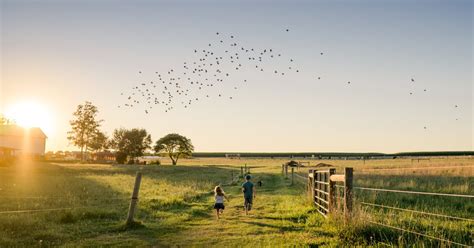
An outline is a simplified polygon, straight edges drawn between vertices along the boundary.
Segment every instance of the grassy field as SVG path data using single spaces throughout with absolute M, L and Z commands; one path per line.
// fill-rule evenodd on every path
M 308 202 L 303 182 L 292 185 L 281 176 L 281 165 L 287 159 L 250 159 L 234 160 L 218 158 L 201 158 L 180 161 L 180 166 L 167 165 L 168 161 L 162 166 L 131 166 L 87 165 L 20 162 L 14 165 L 0 168 L 0 211 L 62 208 L 71 207 L 75 208 L 45 212 L 0 214 L 0 247 L 45 247 L 52 246 L 75 247 L 107 246 L 142 247 L 186 247 L 190 246 L 263 247 L 300 246 L 304 247 L 368 245 L 377 246 L 414 244 L 421 247 L 445 245 L 410 235 L 401 236 L 400 232 L 369 224 L 358 219 L 368 219 L 428 233 L 466 244 L 472 244 L 473 221 L 455 221 L 366 207 L 357 203 L 361 201 L 439 213 L 473 219 L 474 203 L 472 199 L 463 200 L 382 193 L 356 192 L 356 199 L 357 217 L 352 225 L 344 227 L 337 217 L 326 219 L 319 215 Z M 320 162 L 331 163 L 337 167 L 350 166 L 355 168 L 355 186 L 379 187 L 410 190 L 466 194 L 473 195 L 474 160 L 467 158 L 450 158 L 416 162 L 409 160 L 340 161 L 310 161 L 313 165 Z M 257 197 L 251 216 L 243 215 L 242 198 L 237 176 L 245 163 L 249 166 L 255 179 L 263 181 L 263 187 L 257 189 Z M 123 225 L 134 181 L 135 174 L 139 169 L 143 174 L 139 206 L 136 218 L 140 223 L 126 231 Z M 211 191 L 216 184 L 222 184 L 230 198 L 222 219 L 216 220 L 212 209 L 213 197 Z

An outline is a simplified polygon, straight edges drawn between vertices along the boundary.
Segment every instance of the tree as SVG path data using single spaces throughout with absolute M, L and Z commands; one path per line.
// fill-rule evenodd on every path
M 97 120 L 98 109 L 90 102 L 86 101 L 85 104 L 78 105 L 76 110 L 73 114 L 74 118 L 70 121 L 71 129 L 68 133 L 68 140 L 73 144 L 81 148 L 81 160 L 84 160 L 84 151 L 87 151 L 89 146 L 93 143 L 94 138 L 99 131 L 100 123 L 101 125 L 102 120 Z
M 97 131 L 93 136 L 88 148 L 90 151 L 95 152 L 102 151 L 108 149 L 109 145 L 108 138 L 103 132 L 99 131 Z
M 136 158 L 142 156 L 146 150 L 151 148 L 152 141 L 150 136 L 145 129 L 133 129 L 129 130 L 121 128 L 114 130 L 113 136 L 111 142 L 111 146 L 116 150 L 117 162 L 121 163 L 125 162 L 126 158 L 129 158 L 129 161 L 135 161 Z
M 173 133 L 165 136 L 158 140 L 155 145 L 154 149 L 157 153 L 162 152 L 166 152 L 172 161 L 172 165 L 177 165 L 178 160 L 181 156 L 186 155 L 191 155 L 194 150 L 194 146 L 192 145 L 191 140 L 185 137 L 178 134 Z

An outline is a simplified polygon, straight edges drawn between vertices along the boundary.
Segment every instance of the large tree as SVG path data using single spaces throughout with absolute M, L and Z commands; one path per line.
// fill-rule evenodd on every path
M 76 146 L 81 148 L 81 160 L 84 160 L 84 151 L 87 151 L 89 146 L 93 143 L 94 139 L 99 131 L 100 125 L 102 121 L 97 119 L 98 109 L 90 102 L 86 101 L 85 104 L 78 105 L 76 110 L 73 114 L 73 118 L 70 122 L 71 127 L 71 131 L 68 132 L 68 140 Z
M 144 129 L 132 129 L 128 130 L 122 128 L 114 130 L 113 136 L 111 142 L 111 146 L 116 150 L 118 160 L 117 161 L 121 164 L 128 157 L 130 161 L 134 161 L 138 157 L 143 156 L 146 150 L 151 148 L 151 142 L 152 144 L 151 135 Z M 119 159 L 123 161 L 119 161 Z
M 184 136 L 174 133 L 165 136 L 158 140 L 154 148 L 157 153 L 166 152 L 172 161 L 172 164 L 175 165 L 177 164 L 179 158 L 186 155 L 191 155 L 194 150 L 194 146 L 192 145 L 191 140 Z
M 93 136 L 91 142 L 88 147 L 89 150 L 93 152 L 97 152 L 106 150 L 109 146 L 109 143 L 108 138 L 105 133 L 101 132 L 102 131 L 97 131 Z

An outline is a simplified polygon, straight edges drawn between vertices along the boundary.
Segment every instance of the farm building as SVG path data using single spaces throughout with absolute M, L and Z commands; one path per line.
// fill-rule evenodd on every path
M 15 125 L 0 125 L 0 157 L 16 157 L 22 155 L 38 157 L 39 156 L 44 156 L 45 152 L 45 148 L 47 136 L 44 133 L 40 128 L 25 128 Z

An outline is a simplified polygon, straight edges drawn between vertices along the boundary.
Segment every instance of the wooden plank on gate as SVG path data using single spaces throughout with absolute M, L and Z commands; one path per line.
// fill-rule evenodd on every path
M 344 182 L 345 178 L 345 175 L 331 175 L 330 180 L 334 182 Z
M 325 202 L 327 207 L 328 207 L 328 211 L 329 209 L 329 205 L 327 191 L 328 193 L 328 185 L 330 184 L 326 184 L 322 187 L 324 188 L 324 192 L 322 196 L 323 198 L 323 202 Z M 330 179 L 329 181 L 329 171 L 324 173 L 324 181 L 327 183 L 329 183 Z

